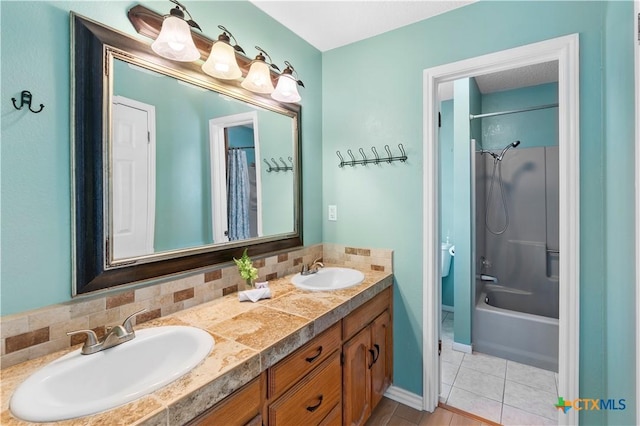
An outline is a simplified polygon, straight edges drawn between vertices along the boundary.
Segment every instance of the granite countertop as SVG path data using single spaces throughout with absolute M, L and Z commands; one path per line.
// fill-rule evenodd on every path
M 300 290 L 291 284 L 291 276 L 276 279 L 269 282 L 272 298 L 255 303 L 238 301 L 237 293 L 141 324 L 136 329 L 168 325 L 190 325 L 206 330 L 215 338 L 215 347 L 209 356 L 188 374 L 166 386 L 137 400 L 111 410 L 90 416 L 57 422 L 62 425 L 144 424 L 153 425 L 173 425 L 185 423 L 254 378 L 361 305 L 392 284 L 392 276 L 389 272 L 363 271 L 365 279 L 360 285 L 347 289 L 328 292 L 312 292 Z M 19 364 L 2 370 L 1 405 L 0 423 L 4 426 L 29 424 L 13 417 L 9 410 L 9 401 L 17 386 L 38 369 L 72 350 L 77 350 L 78 346 Z

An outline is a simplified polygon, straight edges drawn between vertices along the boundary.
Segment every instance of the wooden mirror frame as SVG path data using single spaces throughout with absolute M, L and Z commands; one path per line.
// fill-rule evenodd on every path
M 154 279 L 231 262 L 234 257 L 239 258 L 246 247 L 252 257 L 254 256 L 302 246 L 301 107 L 297 104 L 284 104 L 247 91 L 236 82 L 222 82 L 203 74 L 198 63 L 182 63 L 170 61 L 156 55 L 148 45 L 127 35 L 71 12 L 71 49 L 72 81 L 71 88 L 72 154 L 72 230 L 73 296 L 111 287 Z M 105 173 L 107 131 L 105 125 L 108 115 L 104 104 L 108 97 L 109 50 L 116 51 L 120 56 L 138 58 L 183 77 L 187 80 L 245 102 L 276 111 L 283 111 L 294 118 L 294 154 L 294 229 L 292 233 L 206 246 L 173 253 L 160 259 L 141 263 L 135 261 L 112 268 L 107 268 L 108 240 L 105 236 L 106 231 L 104 210 L 106 178 Z

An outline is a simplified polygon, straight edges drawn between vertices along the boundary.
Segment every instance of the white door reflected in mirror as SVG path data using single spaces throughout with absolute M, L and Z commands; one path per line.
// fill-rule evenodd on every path
M 154 250 L 155 192 L 155 107 L 150 105 L 120 96 L 114 96 L 113 101 L 112 139 L 113 224 L 113 258 L 118 259 L 152 254 Z

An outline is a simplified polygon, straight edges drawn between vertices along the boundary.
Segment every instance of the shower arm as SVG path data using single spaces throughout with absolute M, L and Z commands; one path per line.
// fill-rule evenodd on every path
M 480 153 L 481 155 L 488 154 L 494 158 L 496 160 L 500 159 L 498 158 L 499 156 L 495 153 L 487 150 L 481 149 Z
M 515 148 L 516 147 L 520 144 L 520 140 L 518 140 L 514 142 L 509 144 L 503 149 L 499 155 L 493 152 L 487 150 L 481 149 L 480 153 L 481 155 L 486 154 L 487 154 L 491 155 L 494 159 L 494 161 L 502 161 L 503 158 L 505 153 L 511 148 Z

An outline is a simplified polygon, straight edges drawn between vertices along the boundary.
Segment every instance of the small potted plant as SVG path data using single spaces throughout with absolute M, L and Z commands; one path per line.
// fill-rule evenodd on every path
M 241 258 L 239 259 L 233 258 L 233 259 L 237 266 L 241 277 L 245 280 L 246 285 L 246 289 L 250 289 L 254 288 L 255 281 L 258 277 L 258 269 L 254 267 L 252 262 L 250 258 L 247 253 L 247 249 L 245 249 Z

